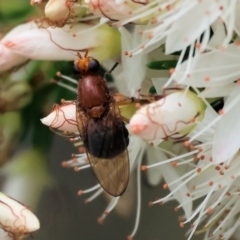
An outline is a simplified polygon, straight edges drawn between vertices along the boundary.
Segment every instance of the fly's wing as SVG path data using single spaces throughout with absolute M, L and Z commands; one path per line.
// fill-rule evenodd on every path
M 114 100 L 110 105 L 109 110 L 100 118 L 95 119 L 86 117 L 79 107 L 77 107 L 77 120 L 79 128 L 80 136 L 82 138 L 90 164 L 94 173 L 104 190 L 113 196 L 118 196 L 123 194 L 128 184 L 129 176 L 129 161 L 127 147 L 129 142 L 127 129 L 122 121 L 119 110 Z
M 93 156 L 88 152 L 87 154 L 94 173 L 102 187 L 107 192 L 111 195 L 116 197 L 122 195 L 125 191 L 128 184 L 129 178 L 129 166 L 128 153 L 126 149 L 125 151 L 124 151 L 117 156 L 110 159 L 100 159 Z

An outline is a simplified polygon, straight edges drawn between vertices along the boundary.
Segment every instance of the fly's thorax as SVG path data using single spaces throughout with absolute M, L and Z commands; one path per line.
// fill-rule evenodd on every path
M 78 97 L 79 105 L 86 113 L 89 117 L 96 118 L 101 116 L 107 109 L 109 104 L 108 103 L 111 97 L 105 81 L 100 75 L 96 74 L 83 74 L 81 80 L 79 81 L 78 88 Z

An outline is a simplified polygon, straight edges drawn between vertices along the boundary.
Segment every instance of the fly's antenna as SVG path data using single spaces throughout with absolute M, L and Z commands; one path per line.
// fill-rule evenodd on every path
M 106 72 L 105 71 L 104 78 L 108 75 L 110 75 L 117 66 L 119 64 L 117 61 L 110 70 L 110 71 Z
M 114 69 L 116 68 L 119 63 L 117 62 L 116 62 L 108 73 L 109 74 L 111 74 Z
M 82 59 L 82 57 L 80 53 L 81 52 L 77 52 L 77 56 L 81 59 Z
M 88 54 L 88 48 L 85 53 L 84 59 L 85 58 L 86 58 Z

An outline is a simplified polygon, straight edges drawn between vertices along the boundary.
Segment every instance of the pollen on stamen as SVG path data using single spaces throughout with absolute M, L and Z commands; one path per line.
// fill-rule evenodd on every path
M 127 240 L 133 240 L 133 238 L 130 234 L 128 237 L 127 235 Z
M 200 43 L 196 43 L 195 46 L 197 49 L 200 49 L 202 44 Z
M 68 162 L 67 161 L 63 161 L 61 165 L 62 165 L 62 167 L 66 168 L 70 168 L 70 166 Z
M 144 171 L 148 168 L 146 167 L 148 166 L 144 165 L 142 167 L 141 165 L 141 170 Z
M 212 214 L 213 209 L 210 207 L 207 209 L 207 213 L 208 215 Z
M 100 217 L 97 219 L 97 222 L 101 225 L 105 224 L 104 223 L 104 219 Z
M 188 147 L 190 143 L 188 142 L 190 141 L 184 141 L 184 146 L 187 147 Z
M 179 209 L 179 207 L 175 207 L 174 210 L 176 213 Z
M 128 56 L 128 54 L 129 54 L 127 50 L 126 52 L 125 50 L 124 55 Z
M 136 103 L 135 106 L 136 108 L 140 108 L 141 106 L 141 104 L 140 103 Z
M 213 181 L 211 181 L 208 183 L 210 187 L 211 186 L 213 185 Z
M 175 68 L 171 68 L 170 70 L 169 68 L 169 73 L 172 74 L 175 72 Z
M 236 82 L 239 86 L 240 84 L 240 80 L 239 78 Z
M 197 168 L 197 172 L 199 173 L 203 170 L 201 168 Z
M 104 211 L 104 213 L 105 215 L 109 215 L 109 212 L 108 211 Z
M 74 167 L 74 171 L 77 172 L 79 172 L 81 168 L 79 167 Z
M 219 171 L 219 173 L 220 175 L 224 175 L 224 172 L 223 171 Z
M 63 76 L 61 75 L 63 74 L 59 71 L 55 74 L 59 77 Z
M 77 194 L 78 194 L 78 196 L 84 195 L 83 194 L 83 190 L 79 190 Z
M 149 201 L 148 206 L 152 207 L 150 206 L 153 206 L 153 202 L 150 202 Z
M 85 153 L 86 151 L 84 147 L 79 147 L 78 150 L 80 153 Z
M 218 111 L 219 116 L 220 115 L 223 115 L 224 114 L 224 110 L 222 109 Z
M 168 184 L 166 182 L 163 186 L 164 189 L 168 189 Z
M 182 222 L 179 224 L 182 229 L 184 227 L 184 223 Z
M 191 196 L 190 193 L 186 193 L 186 196 L 189 197 Z
M 171 162 L 171 165 L 174 167 L 178 166 L 177 165 L 177 163 L 178 162 L 175 161 Z

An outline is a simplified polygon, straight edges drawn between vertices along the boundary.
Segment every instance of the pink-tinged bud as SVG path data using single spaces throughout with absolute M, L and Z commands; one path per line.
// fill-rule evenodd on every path
M 182 91 L 178 91 L 163 98 L 158 101 L 154 102 L 143 107 L 139 110 L 133 116 L 130 121 L 130 131 L 134 134 L 146 140 L 151 141 L 157 139 L 163 139 L 178 133 L 185 135 L 189 133 L 195 125 L 196 120 L 200 121 L 204 116 L 205 105 L 201 99 L 195 94 L 189 91 L 188 92 Z
M 42 123 L 50 127 L 59 131 L 70 133 L 78 133 L 78 131 L 76 119 L 76 102 L 71 101 L 73 102 L 63 102 L 62 105 L 57 105 L 57 104 L 53 106 L 53 111 L 46 117 L 42 119 L 41 120 Z
M 86 8 L 82 8 L 80 4 L 76 1 L 64 0 L 49 0 L 45 7 L 45 11 L 44 9 L 45 15 L 46 17 L 51 20 L 58 23 L 63 23 L 63 25 L 69 20 L 74 20 L 75 17 L 80 17 L 84 15 L 86 11 Z
M 115 56 L 119 54 L 121 50 L 120 41 L 120 33 L 115 29 L 105 24 L 95 28 L 95 24 L 88 24 L 78 23 L 73 27 L 66 25 L 65 29 L 59 28 L 37 28 L 36 26 L 30 29 L 23 31 L 20 33 L 3 40 L 2 43 L 10 50 L 17 54 L 21 55 L 26 58 L 40 60 L 75 60 L 78 52 L 85 53 L 88 49 L 88 55 L 98 59 L 100 62 L 107 59 Z
M 3 230 L 7 231 L 12 238 L 17 240 L 34 231 L 38 230 L 40 227 L 40 225 L 39 221 L 35 215 L 25 206 L 15 200 L 0 192 L 0 226 Z

